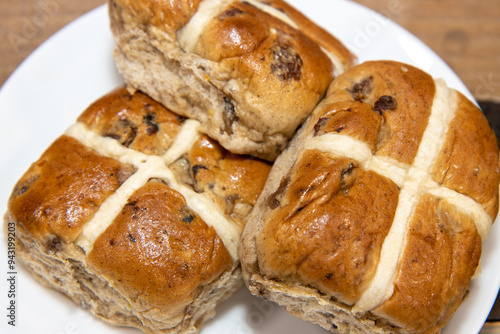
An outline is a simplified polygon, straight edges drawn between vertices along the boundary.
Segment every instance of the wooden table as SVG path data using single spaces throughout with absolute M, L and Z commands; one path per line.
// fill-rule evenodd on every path
M 355 0 L 385 15 L 409 30 L 437 52 L 456 72 L 479 102 L 498 135 L 500 135 L 500 63 L 497 58 L 500 53 L 500 0 L 467 1 L 463 0 Z M 106 2 L 105 0 L 72 1 L 68 0 L 26 0 L 22 1 L 0 0 L 0 86 L 26 57 L 39 45 L 61 28 L 86 12 Z M 480 334 L 500 334 L 500 303 L 498 300 Z

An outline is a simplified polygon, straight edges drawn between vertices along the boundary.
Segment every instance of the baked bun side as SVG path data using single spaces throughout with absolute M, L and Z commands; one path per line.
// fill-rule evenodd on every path
M 62 292 L 106 321 L 123 326 L 132 326 L 151 333 L 196 333 L 204 321 L 214 315 L 216 305 L 235 291 L 242 283 L 237 250 L 244 219 L 255 203 L 270 169 L 269 163 L 252 157 L 235 155 L 226 151 L 215 141 L 198 131 L 199 123 L 176 115 L 139 91 L 132 95 L 123 87 L 111 92 L 88 107 L 71 127 L 47 149 L 18 182 L 10 197 L 6 220 L 17 223 L 19 258 L 41 283 Z
M 439 333 L 459 306 L 479 266 L 482 243 L 498 213 L 499 155 L 497 139 L 480 109 L 459 93 L 415 67 L 392 61 L 375 61 L 361 64 L 341 75 L 333 82 L 327 94 L 274 165 L 261 197 L 248 219 L 242 237 L 240 255 L 245 282 L 253 293 L 282 304 L 292 313 L 332 331 L 362 333 Z
M 111 0 L 109 4 L 111 27 L 116 43 L 114 55 L 118 68 L 131 88 L 141 90 L 181 115 L 199 120 L 203 131 L 233 153 L 252 155 L 273 161 L 284 148 L 298 126 L 303 122 L 323 96 L 334 77 L 353 65 L 355 58 L 339 41 L 283 1 L 245 1 L 233 0 L 176 1 L 164 2 L 149 0 L 134 1 L 122 0 Z

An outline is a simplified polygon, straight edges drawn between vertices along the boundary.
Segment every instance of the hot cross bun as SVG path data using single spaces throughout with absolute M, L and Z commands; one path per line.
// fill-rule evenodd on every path
M 355 58 L 339 41 L 282 0 L 261 1 L 257 0 L 186 0 L 170 1 L 148 0 L 110 0 L 109 5 L 112 31 L 116 42 L 115 57 L 118 68 L 131 88 L 142 90 L 174 111 L 186 117 L 198 119 L 204 131 L 232 153 L 249 154 L 272 161 L 285 147 L 290 138 L 323 96 L 334 77 L 355 63 Z
M 482 243 L 498 213 L 499 153 L 497 138 L 480 109 L 460 93 L 415 67 L 392 61 L 365 62 L 347 71 L 335 80 L 324 99 L 306 122 L 285 152 L 276 160 L 264 190 L 244 229 L 240 253 L 245 282 L 254 294 L 284 305 L 289 312 L 333 331 L 356 333 L 439 333 L 462 302 L 471 281 L 479 267 Z
M 255 203 L 270 170 L 270 164 L 254 157 L 235 155 L 225 150 L 215 141 L 199 132 L 199 122 L 176 115 L 141 92 L 131 95 L 122 87 L 107 94 L 88 107 L 73 125 L 49 147 L 16 184 L 9 201 L 6 219 L 17 226 L 16 256 L 42 283 L 62 292 L 98 316 L 114 324 L 135 327 L 149 333 L 196 333 L 203 322 L 214 315 L 215 306 L 242 285 L 237 249 L 243 221 Z

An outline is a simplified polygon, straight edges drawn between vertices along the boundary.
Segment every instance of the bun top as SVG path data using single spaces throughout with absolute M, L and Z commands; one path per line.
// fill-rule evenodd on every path
M 198 292 L 221 275 L 224 271 L 234 269 L 238 264 L 236 251 L 244 218 L 252 208 L 263 186 L 270 168 L 269 164 L 257 159 L 229 153 L 212 140 L 198 132 L 199 123 L 179 117 L 140 92 L 130 95 L 125 88 L 119 88 L 91 104 L 65 134 L 56 140 L 30 168 L 16 185 L 9 201 L 9 219 L 18 223 L 31 237 L 36 245 L 57 256 L 59 252 L 76 252 L 89 272 L 94 272 L 106 278 L 114 288 L 140 311 L 149 312 L 152 319 L 174 326 L 182 321 L 186 306 L 192 303 Z
M 479 263 L 481 251 L 481 241 L 485 239 L 498 212 L 499 160 L 497 139 L 480 109 L 455 90 L 447 88 L 442 80 L 433 80 L 427 73 L 408 65 L 387 60 L 363 63 L 339 76 L 331 86 L 325 99 L 316 109 L 290 147 L 276 163 L 270 178 L 275 179 L 257 209 L 260 220 L 248 228 L 256 233 L 255 241 L 256 257 L 249 262 L 248 271 L 259 271 L 265 278 L 298 283 L 315 289 L 350 307 L 358 317 L 379 318 L 410 333 L 434 333 L 444 326 L 461 302 Z

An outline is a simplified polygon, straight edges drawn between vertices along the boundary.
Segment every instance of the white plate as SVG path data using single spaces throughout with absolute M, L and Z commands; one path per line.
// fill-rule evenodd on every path
M 110 34 L 106 8 L 102 6 L 78 19 L 56 34 L 36 50 L 14 73 L 0 90 L 0 113 L 3 126 L 0 132 L 0 211 L 4 213 L 11 189 L 31 163 L 36 160 L 52 141 L 62 133 L 90 103 L 123 82 L 116 70 L 112 57 L 113 42 Z M 461 81 L 437 55 L 416 38 L 391 21 L 370 10 L 353 2 L 342 0 L 290 0 L 289 2 L 338 37 L 358 55 L 360 61 L 375 59 L 392 59 L 415 65 L 435 76 L 445 78 L 449 85 L 471 96 Z M 129 333 L 140 333 L 136 330 L 112 327 L 95 318 L 60 294 L 44 287 L 34 280 L 26 270 L 16 264 L 16 327 L 8 325 L 9 292 L 6 242 L 5 233 L 2 228 L 0 251 L 0 333 L 70 334 Z M 243 288 L 237 294 L 218 308 L 218 315 L 203 328 L 201 334 L 327 333 L 320 328 L 293 317 L 275 304 L 269 303 L 252 296 Z M 471 334 L 478 333 L 490 311 L 500 286 L 500 268 L 495 261 L 500 255 L 500 227 L 496 223 L 484 245 L 481 276 L 472 282 L 470 295 L 444 330 L 443 334 Z M 397 14 L 397 8 L 392 8 L 393 12 L 387 11 L 388 16 Z

